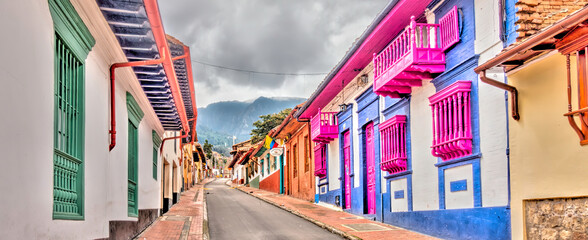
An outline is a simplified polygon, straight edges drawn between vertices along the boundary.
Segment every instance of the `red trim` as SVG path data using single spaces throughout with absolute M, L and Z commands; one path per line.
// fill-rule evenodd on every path
M 177 80 L 171 56 L 167 42 L 167 40 L 161 20 L 157 0 L 144 0 L 145 8 L 154 38 L 160 54 L 164 60 L 162 64 L 169 82 L 171 91 L 183 128 L 184 132 L 189 132 L 189 126 L 185 108 L 179 88 L 179 84 Z

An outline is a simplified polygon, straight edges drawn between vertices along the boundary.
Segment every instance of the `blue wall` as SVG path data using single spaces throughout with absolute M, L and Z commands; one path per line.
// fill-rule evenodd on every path
M 374 129 L 374 152 L 376 188 L 375 194 L 376 200 L 376 218 L 380 221 L 382 212 L 381 187 L 380 153 L 379 120 L 379 96 L 372 91 L 372 87 L 368 89 L 355 99 L 357 103 L 358 111 L 358 124 L 357 128 L 359 136 L 360 151 L 359 152 L 359 159 L 354 159 L 354 161 L 359 161 L 359 180 L 360 184 L 352 191 L 357 194 L 352 196 L 352 207 L 351 212 L 360 215 L 367 215 L 367 196 L 366 198 L 367 184 L 366 174 L 367 172 L 365 163 L 366 153 L 366 149 L 365 128 L 369 123 L 373 123 Z
M 453 239 L 491 239 L 495 240 L 504 239 L 510 239 L 510 209 L 503 207 L 490 207 L 488 208 L 477 208 L 463 209 L 443 210 L 402 212 L 388 213 L 385 217 L 386 223 L 427 234 L 435 237 Z

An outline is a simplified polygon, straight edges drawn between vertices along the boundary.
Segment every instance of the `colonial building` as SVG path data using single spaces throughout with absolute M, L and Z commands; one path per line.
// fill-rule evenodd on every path
M 5 140 L 0 148 L 4 154 L 5 172 L 0 183 L 3 196 L 0 201 L 5 206 L 0 219 L 3 237 L 11 239 L 72 239 L 131 238 L 158 216 L 165 205 L 163 189 L 174 184 L 162 180 L 170 175 L 181 180 L 181 170 L 174 171 L 164 165 L 182 166 L 177 156 L 162 155 L 160 149 L 164 141 L 164 148 L 175 145 L 165 141 L 169 134 L 165 131 L 181 131 L 193 135 L 196 113 L 191 77 L 180 77 L 176 52 L 166 39 L 156 0 L 127 2 L 110 0 L 91 1 L 63 0 L 27 1 L 1 3 L 4 10 L 0 17 L 5 28 L 5 36 L 0 45 L 6 57 L 1 60 L 0 75 L 5 86 L 0 91 L 0 104 L 3 114 L 0 123 Z M 183 66 L 191 65 L 188 60 Z
M 300 121 L 309 121 L 314 150 L 319 201 L 341 207 L 345 211 L 442 238 L 469 239 L 502 239 L 510 237 L 510 222 L 508 172 L 506 108 L 503 92 L 490 88 L 481 88 L 475 70 L 481 54 L 500 52 L 499 23 L 488 24 L 501 10 L 497 3 L 466 0 L 424 1 L 401 1 L 391 2 L 359 38 L 344 57 L 295 115 Z
M 483 60 L 476 70 L 488 87 L 498 87 L 509 92 L 508 126 L 510 151 L 511 209 L 512 239 L 586 239 L 588 194 L 586 173 L 588 169 L 586 158 L 588 150 L 586 115 L 588 104 L 587 86 L 588 72 L 587 56 L 588 48 L 588 1 L 517 1 L 507 1 L 507 19 L 520 19 L 516 21 L 509 21 L 506 26 L 507 40 L 504 51 Z M 502 74 L 503 70 L 506 74 L 506 81 Z

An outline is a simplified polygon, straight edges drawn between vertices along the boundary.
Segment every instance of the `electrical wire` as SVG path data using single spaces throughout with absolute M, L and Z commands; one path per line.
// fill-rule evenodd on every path
M 259 71 L 242 69 L 234 68 L 212 64 L 197 60 L 193 59 L 190 60 L 193 62 L 195 62 L 199 64 L 211 67 L 213 67 L 221 69 L 230 70 L 240 72 L 252 73 L 257 74 L 275 75 L 288 76 L 312 76 L 325 75 L 329 73 L 295 73 L 275 72 L 271 72 Z

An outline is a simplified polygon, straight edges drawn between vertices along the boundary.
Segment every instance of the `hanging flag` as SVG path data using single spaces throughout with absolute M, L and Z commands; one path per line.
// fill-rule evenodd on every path
M 266 149 L 270 149 L 271 147 L 270 145 L 273 141 L 273 139 L 267 135 L 266 134 L 264 146 Z
M 277 141 L 276 143 L 275 139 L 272 139 L 272 140 L 270 144 L 270 148 L 268 149 L 271 149 L 278 146 Z

